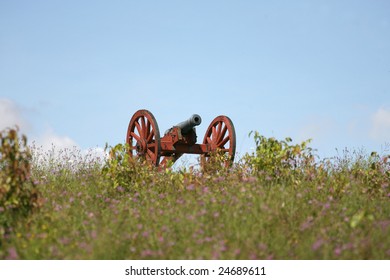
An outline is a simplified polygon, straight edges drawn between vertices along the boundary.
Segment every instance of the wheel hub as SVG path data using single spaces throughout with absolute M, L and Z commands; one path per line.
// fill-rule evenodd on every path
M 141 139 L 139 142 L 138 140 L 136 146 L 137 154 L 140 155 L 145 155 L 147 152 L 147 143 L 145 139 Z

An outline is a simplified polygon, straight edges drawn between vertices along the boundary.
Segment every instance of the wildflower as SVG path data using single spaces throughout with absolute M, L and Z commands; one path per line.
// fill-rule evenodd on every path
M 321 248 L 324 242 L 322 239 L 319 239 L 313 243 L 312 248 L 313 251 L 316 251 Z
M 118 192 L 124 192 L 125 189 L 121 186 L 119 186 L 116 188 Z
M 328 202 L 323 205 L 324 210 L 331 208 L 330 207 L 330 203 Z
M 334 249 L 334 253 L 336 256 L 340 256 L 342 252 L 342 248 L 338 247 Z
M 191 185 L 188 185 L 186 189 L 189 190 L 194 190 L 195 189 L 195 185 L 193 184 L 189 184 Z
M 8 260 L 14 260 L 19 259 L 19 256 L 16 249 L 14 248 L 16 247 L 12 247 L 8 249 L 8 254 L 6 258 Z
M 225 179 L 225 178 L 221 176 L 219 177 L 214 179 L 214 182 L 218 183 L 224 181 Z
M 151 250 L 144 250 L 144 252 L 143 250 L 141 254 L 142 256 L 143 257 L 149 257 L 153 256 L 153 251 Z
M 212 255 L 212 259 L 216 260 L 220 258 L 220 252 L 216 251 L 214 251 Z
M 314 219 L 312 216 L 309 216 L 305 222 L 301 224 L 303 225 L 300 226 L 300 230 L 302 231 L 306 231 L 304 230 L 308 229 L 313 225 Z
M 194 221 L 195 219 L 196 218 L 192 215 L 188 215 L 187 218 L 189 221 Z
M 91 237 L 92 239 L 96 239 L 97 235 L 97 233 L 94 229 L 92 232 L 91 230 Z
M 208 243 L 212 242 L 214 240 L 210 237 L 205 237 L 204 241 Z
M 70 239 L 65 237 L 64 238 L 60 238 L 60 243 L 61 243 L 66 246 L 67 245 L 71 244 L 70 243 Z

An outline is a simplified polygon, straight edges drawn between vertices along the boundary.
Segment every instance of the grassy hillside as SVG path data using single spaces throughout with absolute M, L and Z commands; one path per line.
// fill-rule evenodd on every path
M 266 138 L 255 132 L 254 139 L 257 148 L 254 154 L 245 156 L 228 169 L 221 168 L 217 158 L 215 163 L 204 172 L 190 168 L 157 170 L 146 164 L 128 159 L 122 144 L 110 149 L 115 158 L 106 161 L 83 155 L 76 151 L 65 150 L 56 155 L 33 149 L 33 156 L 25 155 L 31 162 L 30 174 L 20 181 L 17 194 L 13 195 L 13 205 L 9 200 L 13 177 L 6 173 L 13 161 L 5 158 L 11 155 L 3 152 L 1 158 L 0 227 L 0 259 L 390 259 L 390 165 L 389 156 L 346 152 L 337 158 L 326 160 L 316 158 L 309 146 L 309 142 L 293 145 L 290 138 L 281 141 L 271 138 Z M 16 201 L 25 189 L 29 190 L 30 200 Z M 9 137 L 4 134 L 1 139 Z

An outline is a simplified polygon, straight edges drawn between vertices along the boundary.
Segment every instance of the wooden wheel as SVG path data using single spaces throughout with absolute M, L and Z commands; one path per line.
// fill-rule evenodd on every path
M 160 134 L 159 130 L 158 125 L 155 118 L 152 113 L 146 110 L 138 110 L 133 116 L 130 121 L 128 128 L 126 141 L 130 149 L 129 153 L 131 157 L 136 156 L 143 158 L 151 162 L 153 165 L 158 166 L 160 161 Z
M 208 128 L 203 141 L 203 144 L 207 144 L 211 146 L 211 151 L 216 153 L 220 152 L 229 154 L 226 162 L 225 160 L 225 166 L 228 167 L 233 163 L 235 155 L 236 149 L 236 138 L 235 129 L 233 123 L 229 117 L 225 116 L 217 116 L 212 122 Z M 210 154 L 205 154 L 207 155 L 202 156 L 202 165 L 204 165 L 210 161 Z

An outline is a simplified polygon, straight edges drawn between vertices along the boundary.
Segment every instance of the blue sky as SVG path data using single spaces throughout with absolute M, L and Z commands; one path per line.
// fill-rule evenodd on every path
M 202 116 L 203 124 L 197 129 L 200 142 L 212 118 L 223 113 L 234 121 L 237 135 L 237 151 L 241 154 L 248 152 L 253 145 L 253 140 L 247 137 L 250 131 L 255 130 L 268 137 L 274 136 L 279 139 L 291 136 L 295 142 L 313 138 L 312 145 L 321 156 L 332 156 L 344 148 L 382 151 L 386 143 L 390 143 L 390 0 L 357 1 L 353 0 L 297 1 L 73 1 L 38 0 L 34 1 L 0 0 L 0 128 L 17 123 L 30 138 L 45 146 L 52 142 L 58 146 L 76 145 L 82 149 L 124 142 L 128 123 L 133 113 L 142 108 L 149 109 L 155 116 L 162 132 L 196 112 Z

